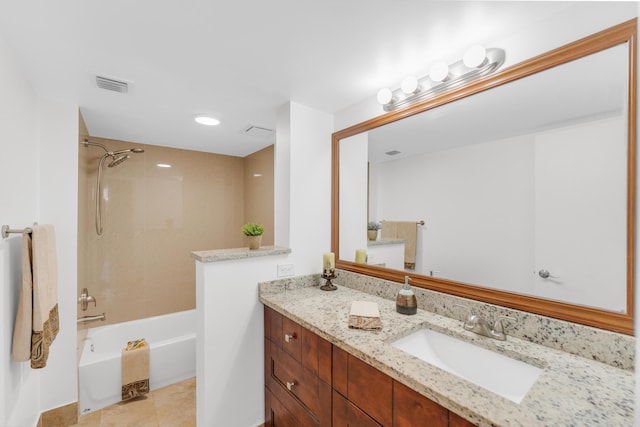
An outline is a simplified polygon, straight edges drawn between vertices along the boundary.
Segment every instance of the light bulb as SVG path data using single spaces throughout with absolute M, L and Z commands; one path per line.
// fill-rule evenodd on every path
M 447 64 L 443 62 L 438 62 L 431 67 L 429 72 L 429 76 L 432 81 L 439 82 L 444 81 L 447 77 L 449 72 L 449 68 Z
M 212 117 L 200 115 L 201 116 L 196 116 L 194 120 L 198 123 L 201 124 L 210 126 L 214 126 L 220 124 L 220 121 L 217 119 Z
M 418 81 L 415 77 L 411 76 L 407 76 L 409 77 L 404 78 L 401 83 L 401 89 L 405 94 L 409 95 L 414 93 L 417 92 L 418 88 Z
M 463 62 L 466 67 L 471 68 L 476 68 L 481 66 L 485 62 L 486 56 L 486 50 L 483 46 L 479 45 L 474 45 L 469 48 L 465 53 L 463 57 Z
M 378 92 L 377 96 L 377 100 L 380 104 L 385 105 L 391 102 L 393 95 L 391 90 L 387 88 L 383 88 Z

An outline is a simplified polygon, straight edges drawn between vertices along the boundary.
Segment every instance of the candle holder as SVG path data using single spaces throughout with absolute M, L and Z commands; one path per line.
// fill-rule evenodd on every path
M 335 272 L 332 268 L 331 270 L 325 270 L 322 275 L 322 276 L 326 281 L 326 283 L 320 287 L 321 290 L 326 291 L 332 291 L 337 290 L 337 286 L 334 285 L 331 281 L 331 280 L 336 278 Z

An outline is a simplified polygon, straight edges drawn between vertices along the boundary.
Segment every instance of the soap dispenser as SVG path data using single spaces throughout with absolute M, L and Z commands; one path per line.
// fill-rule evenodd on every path
M 410 276 L 405 276 L 405 280 L 404 284 L 398 293 L 396 301 L 396 309 L 399 313 L 408 315 L 412 315 L 417 313 L 417 300 L 413 291 L 409 285 Z

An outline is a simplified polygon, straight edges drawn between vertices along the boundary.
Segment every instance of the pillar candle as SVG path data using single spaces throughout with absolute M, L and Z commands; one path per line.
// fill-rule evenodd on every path
M 367 260 L 367 257 L 366 250 L 362 249 L 357 249 L 356 251 L 355 262 L 358 263 L 365 264 Z
M 323 257 L 323 270 L 324 274 L 331 274 L 331 273 L 335 268 L 335 254 L 333 253 L 325 253 Z

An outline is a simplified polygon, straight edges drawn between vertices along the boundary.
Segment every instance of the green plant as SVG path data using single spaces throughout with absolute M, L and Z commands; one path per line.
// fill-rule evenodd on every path
M 261 224 L 255 223 L 248 223 L 243 226 L 242 231 L 244 235 L 249 236 L 258 236 L 263 234 L 264 232 L 264 228 Z
M 379 222 L 370 221 L 367 225 L 367 230 L 378 230 L 381 228 L 381 224 Z

